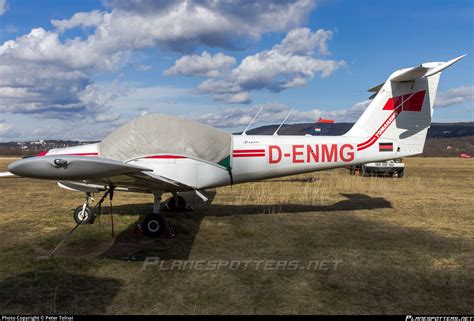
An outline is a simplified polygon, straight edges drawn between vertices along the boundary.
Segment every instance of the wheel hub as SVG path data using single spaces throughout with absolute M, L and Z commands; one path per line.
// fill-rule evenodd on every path
M 78 218 L 80 221 L 84 221 L 87 220 L 88 216 L 88 215 L 87 211 L 81 210 L 78 214 Z
M 160 226 L 159 222 L 156 220 L 150 220 L 147 225 L 148 230 L 151 232 L 157 232 L 159 230 Z

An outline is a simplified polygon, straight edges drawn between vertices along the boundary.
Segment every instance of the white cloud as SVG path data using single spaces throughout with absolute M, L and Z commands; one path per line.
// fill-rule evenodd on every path
M 0 16 L 4 14 L 5 14 L 8 9 L 8 4 L 6 0 L 0 0 Z
M 56 27 L 59 32 L 63 32 L 68 29 L 71 29 L 75 27 L 96 27 L 100 24 L 104 22 L 104 20 L 107 16 L 102 12 L 98 10 L 95 10 L 90 12 L 79 12 L 74 14 L 70 19 L 58 20 L 55 19 L 51 20 L 51 24 Z
M 265 32 L 281 32 L 300 25 L 307 17 L 314 5 L 314 0 L 299 0 L 295 1 L 277 0 L 261 2 L 241 1 L 216 2 L 212 0 L 192 1 L 165 1 L 136 0 L 132 1 L 108 1 L 109 11 L 78 12 L 68 19 L 50 21 L 57 30 L 51 31 L 36 27 L 26 34 L 0 44 L 0 112 L 25 113 L 34 113 L 52 117 L 64 117 L 64 111 L 69 117 L 75 112 L 77 117 L 91 117 L 98 120 L 97 115 L 105 113 L 108 105 L 103 96 L 91 97 L 94 83 L 92 79 L 95 73 L 106 71 L 115 71 L 127 61 L 133 51 L 153 47 L 184 51 L 193 49 L 200 45 L 215 47 L 236 48 L 247 42 L 256 40 Z M 210 57 L 213 62 L 221 60 L 222 66 L 214 69 L 209 66 L 201 70 L 195 66 L 192 72 L 201 73 L 208 77 L 216 76 L 224 67 L 232 63 L 232 57 L 218 54 Z M 60 34 L 70 29 L 77 28 L 93 28 L 85 38 L 68 38 L 63 40 Z M 188 72 L 177 64 L 174 72 L 183 74 Z M 232 93 L 234 101 L 241 100 L 245 94 Z M 0 0 L 0 8 L 6 8 L 6 1 Z M 139 70 L 149 70 L 148 66 L 142 65 Z M 206 59 L 203 54 L 200 59 Z
M 274 50 L 286 55 L 311 55 L 315 51 L 322 55 L 329 55 L 330 53 L 327 46 L 327 42 L 332 38 L 333 34 L 331 31 L 320 29 L 315 32 L 311 32 L 310 28 L 298 28 L 290 31 L 282 42 L 274 47 Z
M 231 103 L 251 103 L 250 91 L 264 89 L 276 92 L 291 88 L 304 86 L 307 81 L 319 73 L 322 78 L 328 77 L 336 70 L 345 64 L 345 62 L 333 60 L 317 58 L 318 55 L 325 55 L 330 54 L 326 42 L 332 38 L 332 32 L 321 29 L 314 32 L 307 28 L 298 28 L 290 31 L 280 44 L 275 45 L 272 49 L 262 51 L 254 55 L 245 57 L 238 66 L 230 70 L 229 66 L 235 62 L 231 57 L 217 54 L 212 56 L 205 52 L 200 56 L 185 56 L 176 61 L 175 66 L 167 70 L 166 75 L 182 74 L 198 76 L 205 76 L 209 78 L 201 83 L 198 88 L 199 92 L 213 94 L 215 100 Z
M 139 64 L 137 65 L 136 66 L 137 70 L 142 71 L 148 71 L 152 69 L 152 66 L 151 65 Z
M 42 114 L 42 117 L 64 118 L 75 117 L 93 117 L 97 113 L 101 113 L 108 108 L 108 101 L 114 98 L 116 93 L 110 94 L 99 93 L 91 78 L 91 71 L 102 68 L 107 69 L 115 64 L 116 55 L 112 55 L 109 59 L 102 60 L 99 53 L 82 54 L 85 50 L 81 42 L 76 39 L 62 43 L 59 39 L 57 33 L 47 31 L 41 28 L 35 28 L 28 34 L 6 42 L 0 46 L 0 112 Z M 97 59 L 103 62 L 94 61 Z
M 232 103 L 247 104 L 251 102 L 251 97 L 249 92 L 242 91 L 244 92 L 240 92 L 232 94 L 218 94 L 214 96 L 214 99 L 218 101 L 222 101 L 228 103 Z
M 120 114 L 116 113 L 111 113 L 107 114 L 103 113 L 105 114 L 99 114 L 95 116 L 95 120 L 98 122 L 109 122 L 116 121 L 120 116 Z
M 222 72 L 226 70 L 236 63 L 235 58 L 219 53 L 212 55 L 205 51 L 200 55 L 187 55 L 182 57 L 175 62 L 174 66 L 168 69 L 163 73 L 166 75 L 181 75 L 213 78 L 221 76 Z
M 137 38 L 145 38 L 149 41 L 157 41 L 179 49 L 190 45 L 203 44 L 213 47 L 235 47 L 235 37 L 245 37 L 258 38 L 263 32 L 279 32 L 286 31 L 301 24 L 315 6 L 313 0 L 295 0 L 239 1 L 232 0 L 226 1 L 205 0 L 195 1 L 184 1 L 122 0 L 109 2 L 110 7 L 114 9 L 114 13 L 121 13 L 115 17 L 111 17 L 111 23 L 117 25 L 127 21 L 134 22 L 133 27 L 127 34 L 132 34 Z
M 14 126 L 10 124 L 0 123 L 0 136 L 3 136 L 8 134 L 12 131 L 13 127 Z
M 52 24 L 61 32 L 71 28 L 96 26 L 96 31 L 86 42 L 97 49 L 114 51 L 136 49 L 158 46 L 162 46 L 181 51 L 189 50 L 203 44 L 213 47 L 222 47 L 233 48 L 237 47 L 235 40 L 240 37 L 257 39 L 263 32 L 281 32 L 301 24 L 307 17 L 314 5 L 314 0 L 277 0 L 261 2 L 241 1 L 232 1 L 220 2 L 211 0 L 207 1 L 114 1 L 108 2 L 113 11 L 109 12 L 94 11 L 77 13 L 69 19 L 59 20 L 53 20 Z
M 48 118 L 92 117 L 109 109 L 111 102 L 126 92 L 126 88 L 121 87 L 113 83 L 108 85 L 96 84 L 92 83 L 87 73 L 79 71 L 46 64 L 42 66 L 37 63 L 24 63 L 20 66 L 4 64 L 1 59 L 0 66 L 0 111 L 21 114 L 37 114 Z
M 308 28 L 298 28 L 290 31 L 281 44 L 275 45 L 271 50 L 267 50 L 260 52 L 255 55 L 244 58 L 240 65 L 232 71 L 232 78 L 238 85 L 244 89 L 256 89 L 267 88 L 274 91 L 279 91 L 294 86 L 300 86 L 306 83 L 306 79 L 311 78 L 317 73 L 320 73 L 322 77 L 326 77 L 330 75 L 337 69 L 345 64 L 344 61 L 325 60 L 316 58 L 314 54 L 321 53 L 319 49 L 323 49 L 324 54 L 327 54 L 327 46 L 326 41 L 331 38 L 332 32 L 323 30 L 319 30 L 313 33 Z M 303 39 L 303 42 L 299 42 L 295 39 Z
M 444 92 L 438 92 L 435 102 L 435 107 L 446 107 L 472 101 L 474 100 L 474 86 L 463 86 L 451 89 Z

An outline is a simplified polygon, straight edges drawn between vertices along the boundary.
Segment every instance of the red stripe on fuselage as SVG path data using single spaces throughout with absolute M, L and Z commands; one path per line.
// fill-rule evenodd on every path
M 250 154 L 233 154 L 233 157 L 265 157 L 265 154 L 260 153 L 256 153 L 252 154 L 248 153 Z
M 266 151 L 263 149 L 247 149 L 243 150 L 234 150 L 233 153 L 263 153 Z
M 35 156 L 46 156 L 46 154 L 50 151 L 44 151 L 40 153 Z
M 79 156 L 98 156 L 98 153 L 72 153 L 68 154 L 60 154 L 63 155 Z
M 143 158 L 147 159 L 181 159 L 188 158 L 184 156 L 172 155 L 154 155 L 145 157 Z

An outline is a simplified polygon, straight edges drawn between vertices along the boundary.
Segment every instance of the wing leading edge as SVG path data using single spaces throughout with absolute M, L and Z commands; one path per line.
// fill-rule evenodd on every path
M 149 192 L 156 191 L 181 191 L 192 190 L 193 188 L 181 183 L 154 173 L 152 169 L 143 166 L 139 166 L 105 158 L 96 157 L 61 155 L 50 155 L 52 156 L 34 157 L 19 160 L 9 165 L 9 171 L 7 176 L 16 176 L 43 179 L 56 180 L 60 181 L 60 186 L 71 189 L 83 191 L 90 190 L 102 190 L 108 187 L 112 186 L 120 188 L 124 190 Z

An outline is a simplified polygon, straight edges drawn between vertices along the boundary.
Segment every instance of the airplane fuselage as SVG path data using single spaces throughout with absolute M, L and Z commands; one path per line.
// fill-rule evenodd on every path
M 165 153 L 158 153 L 151 155 L 141 155 L 125 162 L 152 169 L 153 173 L 174 181 L 180 182 L 190 187 L 184 190 L 212 188 L 222 186 L 303 173 L 318 171 L 373 161 L 393 159 L 402 156 L 397 151 L 397 142 L 384 140 L 386 144 L 390 144 L 390 149 L 380 150 L 380 144 L 374 144 L 366 149 L 358 147 L 364 139 L 344 136 L 281 136 L 259 135 L 232 135 L 229 166 L 225 167 L 188 156 Z M 92 144 L 48 151 L 47 155 L 67 155 L 100 157 L 100 144 Z M 118 183 L 115 187 L 127 191 L 127 181 L 122 184 Z M 128 189 L 132 191 L 155 192 L 146 188 L 140 189 Z M 182 187 L 162 192 L 183 191 Z M 82 185 L 87 182 L 77 182 Z

